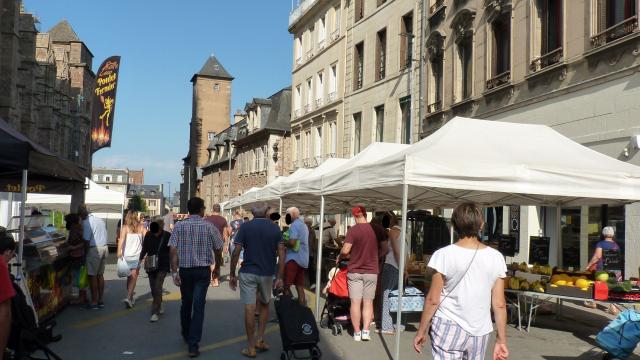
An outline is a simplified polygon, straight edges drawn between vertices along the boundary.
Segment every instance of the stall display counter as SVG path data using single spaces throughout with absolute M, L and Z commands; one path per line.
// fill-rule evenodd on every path
M 26 278 L 26 283 L 39 319 L 47 319 L 52 317 L 66 304 L 71 292 L 71 277 L 68 258 L 68 248 L 65 235 L 56 228 L 50 225 L 49 216 L 36 215 L 25 217 L 24 257 L 22 270 Z M 17 241 L 19 238 L 19 217 L 14 217 L 9 224 L 8 231 Z

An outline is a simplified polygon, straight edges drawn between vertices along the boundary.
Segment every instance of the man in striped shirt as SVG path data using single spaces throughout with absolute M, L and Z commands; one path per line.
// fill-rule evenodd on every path
M 223 242 L 220 232 L 211 224 L 203 220 L 205 209 L 203 198 L 194 197 L 187 202 L 189 217 L 175 225 L 169 243 L 170 249 L 172 275 L 175 285 L 180 287 L 182 300 L 181 309 L 181 326 L 183 338 L 189 347 L 189 357 L 199 357 L 199 343 L 201 339 L 207 291 L 211 274 L 210 266 L 214 264 L 214 256 L 219 258 L 222 254 Z M 219 263 L 215 263 L 216 267 L 219 268 Z

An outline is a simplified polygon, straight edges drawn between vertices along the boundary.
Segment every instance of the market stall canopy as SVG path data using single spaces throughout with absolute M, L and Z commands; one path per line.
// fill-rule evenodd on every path
M 374 142 L 350 159 L 340 161 L 339 164 L 328 164 L 326 168 L 322 169 L 318 168 L 317 174 L 311 174 L 299 180 L 296 188 L 288 187 L 283 195 L 287 202 L 299 203 L 301 207 L 310 206 L 314 210 L 308 210 L 307 213 L 319 213 L 320 196 L 324 187 L 326 177 L 337 173 L 341 174 L 348 173 L 353 169 L 364 166 L 375 164 L 381 159 L 392 154 L 408 149 L 409 145 L 404 144 L 377 142 Z M 348 209 L 349 203 L 338 197 L 325 198 L 325 207 L 326 213 L 336 213 L 343 212 Z
M 408 208 L 451 207 L 460 202 L 473 201 L 485 206 L 502 205 L 528 205 L 569 206 L 596 204 L 616 204 L 640 200 L 640 167 L 617 160 L 581 145 L 544 125 L 521 124 L 456 117 L 430 136 L 406 149 L 372 163 L 339 169 L 323 176 L 322 192 L 331 200 L 352 203 L 363 202 L 398 208 L 402 202 L 403 184 L 408 184 Z
M 0 192 L 20 192 L 22 173 L 25 168 L 29 172 L 28 183 L 29 192 L 52 193 L 72 193 L 74 183 L 83 183 L 86 171 L 70 161 L 59 158 L 48 150 L 32 141 L 15 129 L 4 120 L 0 119 Z
M 349 161 L 348 159 L 338 158 L 329 158 L 302 178 L 295 181 L 286 181 L 282 183 L 283 203 L 283 207 L 297 206 L 304 214 L 317 213 L 318 209 L 320 189 L 319 180 L 321 176 L 339 167 Z
M 228 203 L 227 208 L 231 208 L 231 209 L 239 207 L 251 201 L 255 201 L 255 196 L 256 198 L 257 191 L 261 189 L 260 187 L 253 187 L 241 195 L 231 199 Z
M 109 207 L 120 212 L 124 203 L 124 194 L 113 190 L 108 189 L 88 179 L 89 187 L 85 192 L 85 204 L 94 205 L 90 207 L 92 211 L 104 211 L 105 206 L 96 206 L 99 205 L 117 205 Z M 27 204 L 38 205 L 69 204 L 71 203 L 71 196 L 69 195 L 41 194 L 39 193 L 27 194 Z
M 254 202 L 261 201 L 265 201 L 269 203 L 272 203 L 279 200 L 283 192 L 283 184 L 288 183 L 294 183 L 298 181 L 306 176 L 312 172 L 312 169 L 304 168 L 300 168 L 290 175 L 285 177 L 278 177 L 272 182 L 263 187 L 257 191 L 256 198 Z

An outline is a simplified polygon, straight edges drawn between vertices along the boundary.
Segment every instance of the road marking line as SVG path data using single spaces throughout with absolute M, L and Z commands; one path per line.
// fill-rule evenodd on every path
M 101 323 L 122 317 L 123 317 L 132 313 L 137 312 L 148 309 L 151 305 L 151 299 L 138 305 L 131 309 L 127 309 L 108 314 L 101 316 L 96 317 L 89 320 L 81 321 L 73 324 L 71 327 L 79 330 L 84 329 L 101 324 Z M 180 299 L 180 292 L 173 292 L 163 296 L 163 301 L 176 301 Z M 95 313 L 95 310 L 87 310 Z
M 231 345 L 246 341 L 246 336 L 242 335 L 234 338 L 229 339 L 216 343 L 204 346 L 199 349 L 202 353 L 222 348 Z M 188 352 L 183 351 L 151 358 L 150 360 L 169 360 L 173 359 L 182 358 L 188 356 Z M 265 335 L 273 332 L 277 331 L 279 327 L 277 325 L 273 325 L 265 328 Z

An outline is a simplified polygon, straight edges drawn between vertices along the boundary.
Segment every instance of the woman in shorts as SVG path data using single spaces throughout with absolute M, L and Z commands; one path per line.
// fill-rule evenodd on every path
M 117 254 L 118 258 L 124 258 L 132 272 L 127 278 L 127 296 L 123 301 L 127 308 L 132 308 L 135 304 L 133 297 L 136 284 L 139 273 L 140 261 L 140 254 L 142 250 L 143 239 L 146 232 L 140 219 L 138 212 L 131 210 L 126 214 L 124 226 L 123 224 L 119 240 Z

